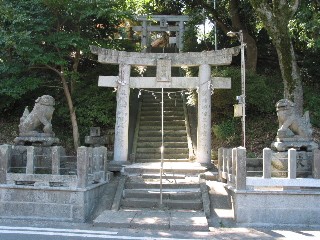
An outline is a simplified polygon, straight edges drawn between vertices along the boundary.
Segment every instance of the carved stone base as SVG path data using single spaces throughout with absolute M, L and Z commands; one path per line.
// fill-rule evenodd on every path
M 296 164 L 297 168 L 297 177 L 299 178 L 304 177 L 308 177 L 312 175 L 313 152 L 299 151 L 301 152 L 297 152 L 297 160 Z M 288 165 L 288 152 L 274 152 L 272 156 L 272 176 L 275 177 L 287 177 Z
M 297 150 L 298 151 L 305 151 L 310 152 L 313 150 L 318 148 L 318 144 L 313 141 L 309 139 L 304 139 L 298 138 L 300 139 L 294 138 L 276 138 L 275 143 L 274 141 L 271 145 L 271 149 L 275 151 L 283 152 L 287 151 L 291 148 L 293 148 Z
M 40 133 L 39 133 L 35 136 L 36 135 L 30 136 L 20 136 L 15 138 L 14 141 L 16 145 L 35 146 L 51 146 L 59 144 L 60 140 L 50 134 Z

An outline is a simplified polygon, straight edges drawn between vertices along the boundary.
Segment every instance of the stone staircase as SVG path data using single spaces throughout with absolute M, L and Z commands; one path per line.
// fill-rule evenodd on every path
M 184 175 L 167 174 L 163 176 L 162 193 L 162 206 L 160 206 L 160 184 L 159 175 L 155 174 L 145 174 L 141 176 L 133 176 L 135 175 L 128 176 L 123 192 L 121 203 L 121 209 L 141 208 L 158 209 L 168 209 L 203 210 L 203 203 L 199 181 L 197 177 L 187 177 Z
M 210 203 L 208 189 L 205 182 L 201 181 L 197 174 L 190 173 L 189 175 L 179 174 L 164 174 L 162 181 L 162 205 L 160 205 L 160 183 L 159 174 L 148 173 L 142 174 L 129 174 L 124 168 L 124 173 L 119 182 L 111 210 L 106 210 L 92 222 L 95 226 L 136 228 L 164 230 L 199 231 L 209 231 L 207 217 L 210 216 Z
M 161 155 L 160 150 L 162 141 L 161 128 L 162 119 L 161 112 L 161 90 L 158 89 L 150 91 L 143 91 L 140 112 L 134 142 L 133 150 L 135 153 L 135 162 L 159 162 L 161 159 Z M 185 115 L 185 109 L 182 97 L 180 92 L 172 93 L 164 92 L 164 123 L 163 121 L 164 129 L 164 161 L 189 161 L 189 152 L 193 149 L 189 149 L 186 120 Z

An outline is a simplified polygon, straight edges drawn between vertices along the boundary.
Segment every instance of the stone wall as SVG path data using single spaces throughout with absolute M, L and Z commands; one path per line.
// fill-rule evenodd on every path
M 26 159 L 23 173 L 9 173 L 14 147 L 10 145 L 0 145 L 0 218 L 25 219 L 50 220 L 61 221 L 84 222 L 89 219 L 95 214 L 96 209 L 101 209 L 101 200 L 111 176 L 107 169 L 107 151 L 105 147 L 79 147 L 77 153 L 77 167 L 76 172 L 72 175 L 60 175 L 61 163 L 61 150 L 59 146 L 50 147 L 47 162 L 52 170 L 50 174 L 36 174 L 35 169 L 36 158 L 35 157 L 35 147 L 31 146 L 25 147 Z
M 238 225 L 255 226 L 285 225 L 292 226 L 290 225 L 299 226 L 297 225 L 305 226 L 320 225 L 320 217 L 319 219 L 320 211 L 319 205 L 320 199 L 320 191 L 294 191 L 289 191 L 230 191 L 233 199 L 234 216 Z
M 0 185 L 0 218 L 27 219 L 63 221 L 84 222 L 92 215 L 99 204 L 99 201 L 106 187 L 106 183 L 101 183 L 89 188 L 71 190 L 68 188 L 36 187 L 16 186 L 10 186 Z

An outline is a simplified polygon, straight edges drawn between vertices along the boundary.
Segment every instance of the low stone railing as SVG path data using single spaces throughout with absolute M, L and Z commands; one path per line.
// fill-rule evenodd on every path
M 85 188 L 93 184 L 103 182 L 109 181 L 109 175 L 107 175 L 107 148 L 103 147 L 80 147 L 77 149 L 76 164 L 76 171 L 71 175 L 62 175 L 60 166 L 62 157 L 61 154 L 63 151 L 61 146 L 55 146 L 51 147 L 51 174 L 35 174 L 35 160 L 36 156 L 35 151 L 35 147 L 31 146 L 26 146 L 27 152 L 27 159 L 25 169 L 25 173 L 12 173 L 8 172 L 9 166 L 11 166 L 10 162 L 12 158 L 13 146 L 9 145 L 0 145 L 0 184 L 33 186 L 58 187 L 81 188 Z
M 314 150 L 313 155 L 313 178 L 297 178 L 297 151 L 294 149 L 289 149 L 288 154 L 288 167 L 287 171 L 288 177 L 286 178 L 272 177 L 272 150 L 266 147 L 263 151 L 263 159 L 262 157 L 263 164 L 262 177 L 247 177 L 247 164 L 246 149 L 242 147 L 232 149 L 228 148 L 219 148 L 218 153 L 218 165 L 219 177 L 221 181 L 226 181 L 228 186 L 232 187 L 237 190 L 245 190 L 265 187 L 270 188 L 278 187 L 287 188 L 297 187 L 301 188 L 305 187 L 306 188 L 320 187 L 320 150 L 318 149 Z

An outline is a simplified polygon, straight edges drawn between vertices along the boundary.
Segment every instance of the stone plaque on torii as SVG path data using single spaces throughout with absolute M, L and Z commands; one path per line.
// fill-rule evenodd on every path
M 118 51 L 91 46 L 90 48 L 92 53 L 98 55 L 98 62 L 106 64 L 119 64 L 119 76 L 99 76 L 99 81 L 98 85 L 102 87 L 113 87 L 117 88 L 117 103 L 114 150 L 114 161 L 119 162 L 124 162 L 128 161 L 128 140 L 129 118 L 129 102 L 130 88 L 169 88 L 192 89 L 198 89 L 198 118 L 197 141 L 197 155 L 196 153 L 197 162 L 209 165 L 211 162 L 211 88 L 218 89 L 218 88 L 227 89 L 231 89 L 231 78 L 211 77 L 211 66 L 227 65 L 231 64 L 232 56 L 236 55 L 240 52 L 238 47 L 219 50 L 215 51 L 199 52 L 173 53 L 145 53 Z M 199 66 L 199 77 L 171 77 L 171 67 L 180 67 L 183 66 Z M 157 66 L 156 77 L 130 77 L 131 66 Z

